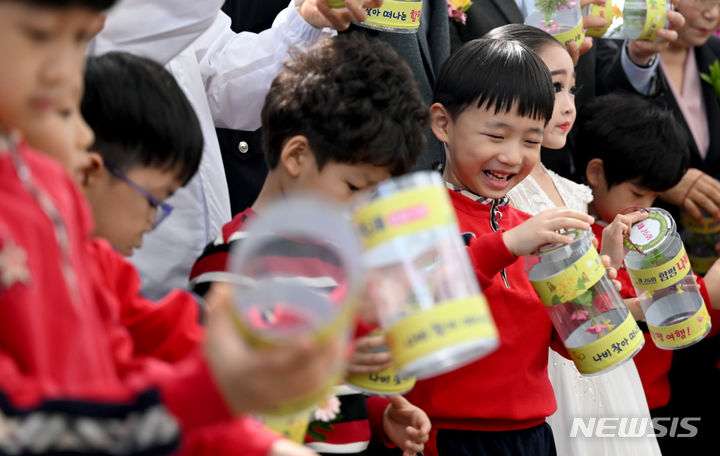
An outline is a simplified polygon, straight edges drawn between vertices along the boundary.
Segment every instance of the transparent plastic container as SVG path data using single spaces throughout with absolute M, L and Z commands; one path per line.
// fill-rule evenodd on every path
M 336 206 L 307 197 L 301 198 L 294 197 L 285 199 L 270 206 L 248 224 L 245 238 L 232 251 L 228 279 L 235 284 L 235 294 L 232 312 L 236 326 L 248 342 L 258 348 L 291 345 L 300 337 L 323 339 L 338 338 L 347 343 L 350 333 L 349 323 L 357 300 L 356 296 L 362 280 L 360 258 L 362 251 L 360 241 L 346 214 Z M 338 358 L 325 387 L 274 409 L 262 412 L 271 415 L 291 415 L 311 407 L 324 398 L 331 387 L 340 382 L 345 362 Z
M 356 375 L 346 378 L 346 383 L 353 388 L 365 393 L 382 396 L 389 396 L 403 394 L 411 390 L 414 386 L 416 382 L 416 377 L 404 378 L 400 378 L 394 365 L 382 371 L 377 373 L 361 375 Z M 386 352 L 389 350 L 387 346 L 377 348 L 376 352 Z M 370 335 L 377 335 L 382 334 L 382 330 L 375 330 Z
M 498 335 L 485 299 L 481 292 L 458 229 L 454 211 L 441 176 L 435 172 L 416 172 L 387 181 L 360 195 L 355 202 L 353 219 L 365 243 L 364 263 L 368 269 L 367 294 L 376 305 L 381 326 L 386 332 L 389 347 L 401 379 L 412 377 L 423 379 L 453 370 L 486 355 L 498 346 Z
M 711 327 L 711 322 L 682 241 L 675 228 L 675 222 L 668 212 L 659 208 L 648 208 L 648 219 L 633 224 L 625 243 L 625 264 L 645 315 L 647 325 L 654 343 L 660 348 L 671 350 L 680 349 L 694 344 L 705 338 Z
M 607 0 L 605 7 L 594 4 L 588 5 L 583 8 L 583 15 L 605 18 L 608 22 L 608 26 L 601 28 L 591 28 L 585 31 L 588 36 L 615 39 L 637 39 L 649 41 L 655 41 L 657 37 L 657 31 L 662 28 L 668 27 L 669 23 L 666 18 L 667 12 L 672 10 L 672 2 L 668 0 Z
M 631 359 L 644 346 L 644 338 L 636 322 L 609 278 L 597 252 L 592 243 L 593 236 L 591 231 L 574 230 L 563 233 L 574 238 L 573 243 L 542 246 L 536 253 L 525 257 L 525 266 L 529 279 L 544 305 L 552 323 L 572 358 L 579 372 L 585 375 L 591 375 L 603 373 Z
M 555 38 L 566 47 L 572 42 L 576 43 L 579 48 L 585 37 L 582 21 L 582 17 L 579 4 L 579 0 L 536 0 L 532 9 L 528 11 L 527 15 L 524 23 L 535 27 L 547 32 Z
M 685 211 L 681 211 L 680 219 L 682 227 L 681 234 L 681 238 L 687 250 L 688 255 L 693 271 L 699 274 L 705 274 L 718 258 L 718 252 L 717 248 L 720 243 L 720 221 L 715 219 L 707 213 L 703 213 L 703 219 L 699 221 L 692 217 Z
M 362 22 L 356 22 L 354 24 L 367 28 L 389 32 L 400 33 L 416 33 L 420 24 L 423 0 L 384 0 L 382 5 L 377 8 L 365 8 L 367 18 Z

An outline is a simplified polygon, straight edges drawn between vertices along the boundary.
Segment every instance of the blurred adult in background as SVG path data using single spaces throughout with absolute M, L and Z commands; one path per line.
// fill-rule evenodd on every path
M 569 49 L 576 64 L 576 83 L 578 90 L 575 101 L 579 110 L 585 101 L 601 94 L 608 93 L 618 86 L 645 85 L 642 89 L 646 95 L 656 89 L 649 82 L 658 65 L 657 58 L 646 64 L 639 64 L 638 61 L 646 61 L 671 41 L 677 38 L 676 31 L 663 29 L 657 32 L 664 42 L 638 44 L 637 40 L 623 42 L 614 40 L 594 39 L 591 48 L 589 38 L 582 47 Z M 523 23 L 525 15 L 536 0 L 475 0 L 466 13 L 468 18 L 465 23 L 450 19 L 450 30 L 451 46 L 453 51 L 469 40 L 481 37 L 494 28 L 511 23 Z M 556 150 L 542 149 L 542 162 L 550 169 L 565 177 L 581 181 L 572 161 L 572 150 L 574 146 L 573 131 L 564 149 Z M 605 22 L 603 18 L 584 17 L 584 28 L 604 26 Z M 677 13 L 667 15 L 673 29 L 683 23 L 683 18 Z M 580 0 L 581 7 L 591 3 L 603 3 L 603 0 Z M 631 54 L 637 58 L 631 59 Z

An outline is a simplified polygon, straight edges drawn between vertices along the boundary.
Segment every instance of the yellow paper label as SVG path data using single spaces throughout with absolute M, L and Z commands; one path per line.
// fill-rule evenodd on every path
M 642 33 L 638 38 L 640 40 L 644 40 L 653 41 L 657 39 L 657 31 L 662 28 L 663 28 L 666 20 L 666 13 L 667 5 L 666 0 L 647 0 L 646 5 L 647 5 L 646 20 Z
M 310 420 L 311 413 L 308 409 L 295 414 L 276 416 L 277 415 L 256 415 L 256 418 L 266 427 L 281 434 L 286 438 L 298 444 L 303 444 Z
M 626 268 L 634 286 L 638 290 L 659 290 L 670 286 L 682 280 L 689 272 L 691 268 L 689 262 L 688 256 L 683 246 L 678 254 L 672 259 L 662 265 L 647 269 L 637 270 Z
M 328 5 L 333 8 L 344 8 L 345 6 L 345 0 L 325 0 Z
M 587 374 L 597 373 L 622 361 L 635 352 L 644 342 L 644 336 L 629 312 L 626 319 L 618 326 L 608 334 L 591 343 L 580 347 L 568 348 L 569 353 L 574 361 L 579 372 Z
M 551 306 L 565 303 L 574 299 L 586 292 L 602 278 L 605 272 L 605 268 L 602 264 L 596 249 L 592 246 L 581 258 L 564 270 L 557 274 L 549 278 L 537 281 L 531 281 L 532 286 L 537 292 L 544 305 Z
M 420 311 L 403 319 L 387 330 L 388 345 L 398 367 L 402 368 L 409 363 L 441 349 L 474 340 L 496 338 L 497 330 L 491 318 L 486 299 L 481 294 L 470 297 L 441 303 L 429 310 Z
M 570 42 L 575 42 L 579 48 L 584 40 L 585 36 L 584 30 L 582 26 L 582 21 L 580 21 L 575 27 L 570 30 L 556 34 L 552 34 L 554 38 L 567 48 Z
M 692 317 L 674 325 L 661 327 L 652 326 L 648 324 L 652 339 L 657 346 L 663 348 L 674 348 L 690 344 L 704 337 L 710 329 L 711 325 L 711 320 L 705 304 L 703 302 L 700 308 Z
M 590 9 L 590 15 L 594 17 L 606 19 L 607 23 L 606 27 L 596 28 L 590 28 L 585 31 L 587 36 L 596 37 L 602 37 L 606 33 L 613 21 L 613 3 L 611 0 L 607 0 L 605 6 L 602 6 L 594 4 L 589 5 Z
M 699 234 L 711 234 L 720 233 L 720 221 L 710 217 L 705 217 L 700 221 L 689 215 L 686 211 L 682 211 L 680 219 L 683 226 L 693 232 Z
M 415 376 L 407 379 L 402 379 L 397 375 L 397 371 L 393 366 L 378 373 L 363 375 L 355 375 L 346 379 L 346 383 L 356 387 L 366 392 L 378 395 L 393 395 L 402 394 L 411 390 L 414 386 L 416 381 Z
M 378 8 L 365 8 L 367 17 L 363 24 L 390 29 L 406 29 L 410 30 L 419 28 L 421 13 L 422 1 L 384 0 L 382 6 Z
M 455 216 L 446 190 L 441 187 L 428 187 L 424 188 L 412 189 L 400 192 L 392 196 L 374 201 L 359 209 L 353 216 L 353 221 L 360 231 L 366 250 L 397 237 L 428 229 L 447 225 L 456 222 Z

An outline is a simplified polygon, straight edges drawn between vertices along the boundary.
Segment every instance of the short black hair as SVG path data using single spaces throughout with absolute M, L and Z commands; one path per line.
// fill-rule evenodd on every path
M 85 90 L 81 106 L 82 113 L 95 134 L 95 143 L 90 149 L 102 155 L 105 160 L 124 172 L 134 167 L 151 167 L 175 172 L 179 181 L 186 184 L 198 169 L 202 155 L 203 143 L 202 131 L 194 110 L 172 75 L 159 64 L 149 59 L 122 52 L 112 52 L 88 59 L 85 75 Z
M 274 80 L 265 101 L 262 113 L 262 127 L 263 148 L 269 169 L 277 168 L 284 143 L 293 136 L 301 135 L 307 138 L 319 168 L 331 161 L 352 164 L 364 163 L 387 168 L 393 176 L 408 172 L 425 148 L 426 142 L 424 131 L 428 123 L 429 113 L 422 100 L 409 67 L 389 45 L 376 39 L 353 33 L 326 39 L 305 53 L 293 52 L 293 57 Z
M 25 3 L 46 8 L 61 9 L 73 7 L 80 7 L 95 11 L 105 11 L 114 5 L 117 0 L 10 0 L 17 2 Z
M 503 40 L 513 40 L 522 43 L 535 53 L 539 53 L 543 49 L 548 46 L 558 46 L 564 49 L 564 46 L 550 34 L 536 27 L 524 24 L 509 24 L 493 29 L 482 37 L 485 38 Z
M 494 109 L 496 114 L 502 111 L 507 112 L 516 107 L 519 115 L 548 122 L 552 116 L 555 97 L 551 76 L 546 66 L 538 56 L 524 45 L 517 41 L 480 38 L 468 42 L 449 57 L 442 66 L 434 88 L 433 101 L 443 105 L 453 119 L 470 106 L 481 108 Z
M 670 111 L 641 96 L 624 92 L 616 92 L 611 94 L 595 98 L 584 105 L 576 122 L 577 130 L 574 155 L 579 172 L 584 176 L 587 165 L 594 158 L 601 159 L 608 187 L 626 182 L 631 182 L 639 186 L 658 192 L 666 191 L 676 185 L 688 169 L 689 163 L 688 137 L 684 129 L 679 126 L 679 122 Z

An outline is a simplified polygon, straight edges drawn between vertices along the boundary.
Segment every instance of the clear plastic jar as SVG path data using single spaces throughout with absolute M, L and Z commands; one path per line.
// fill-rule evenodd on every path
M 582 17 L 579 4 L 579 0 L 536 0 L 532 9 L 528 13 L 525 19 L 524 23 L 535 27 L 547 32 L 555 38 L 566 47 L 572 42 L 576 43 L 579 48 L 585 37 L 582 21 Z
M 544 305 L 555 329 L 561 338 L 580 373 L 590 375 L 602 373 L 631 359 L 644 346 L 644 338 L 634 319 L 611 281 L 606 274 L 606 270 L 592 242 L 593 236 L 591 231 L 574 230 L 563 233 L 574 238 L 573 243 L 542 246 L 536 253 L 525 257 L 525 266 L 529 279 Z
M 659 208 L 649 208 L 647 219 L 634 224 L 629 233 L 629 239 L 625 239 L 625 264 L 645 314 L 646 322 L 654 342 L 660 348 L 671 350 L 683 348 L 695 344 L 705 337 L 711 327 L 711 322 L 682 241 L 675 228 L 675 222 L 668 212 Z
M 669 26 L 666 17 L 667 12 L 672 10 L 672 2 L 668 0 L 606 0 L 606 6 L 591 4 L 583 8 L 583 15 L 605 18 L 609 24 L 603 28 L 591 28 L 586 31 L 587 36 L 617 39 L 637 39 L 649 41 L 655 41 L 657 37 L 657 30 Z
M 349 323 L 354 310 L 362 280 L 359 258 L 362 251 L 360 241 L 355 230 L 342 209 L 331 204 L 306 197 L 284 199 L 270 206 L 248 223 L 244 239 L 232 250 L 228 280 L 236 284 L 232 314 L 237 328 L 249 343 L 259 348 L 294 344 L 299 337 L 309 337 L 323 340 L 333 338 L 347 342 L 350 335 Z M 263 411 L 264 414 L 289 416 L 313 406 L 325 397 L 332 386 L 340 382 L 344 368 L 344 359 L 338 358 L 325 387 L 271 410 Z
M 481 293 L 469 258 L 458 230 L 455 214 L 441 176 L 435 172 L 417 172 L 383 182 L 371 191 L 363 192 L 356 201 L 353 219 L 363 238 L 365 246 L 364 263 L 368 269 L 367 294 L 376 305 L 381 326 L 386 332 L 389 347 L 401 378 L 415 377 L 422 379 L 453 370 L 484 356 L 498 346 L 498 336 L 485 299 Z
M 416 33 L 420 24 L 423 0 L 384 0 L 382 5 L 377 8 L 365 8 L 367 18 L 362 22 L 356 22 L 357 25 L 367 28 L 384 31 L 398 33 Z
M 680 218 L 683 229 L 681 231 L 681 239 L 686 247 L 691 264 L 694 271 L 699 274 L 705 274 L 718 258 L 718 252 L 717 248 L 720 243 L 720 221 L 715 219 L 707 213 L 703 213 L 703 219 L 699 221 L 690 216 L 686 211 L 682 211 Z

